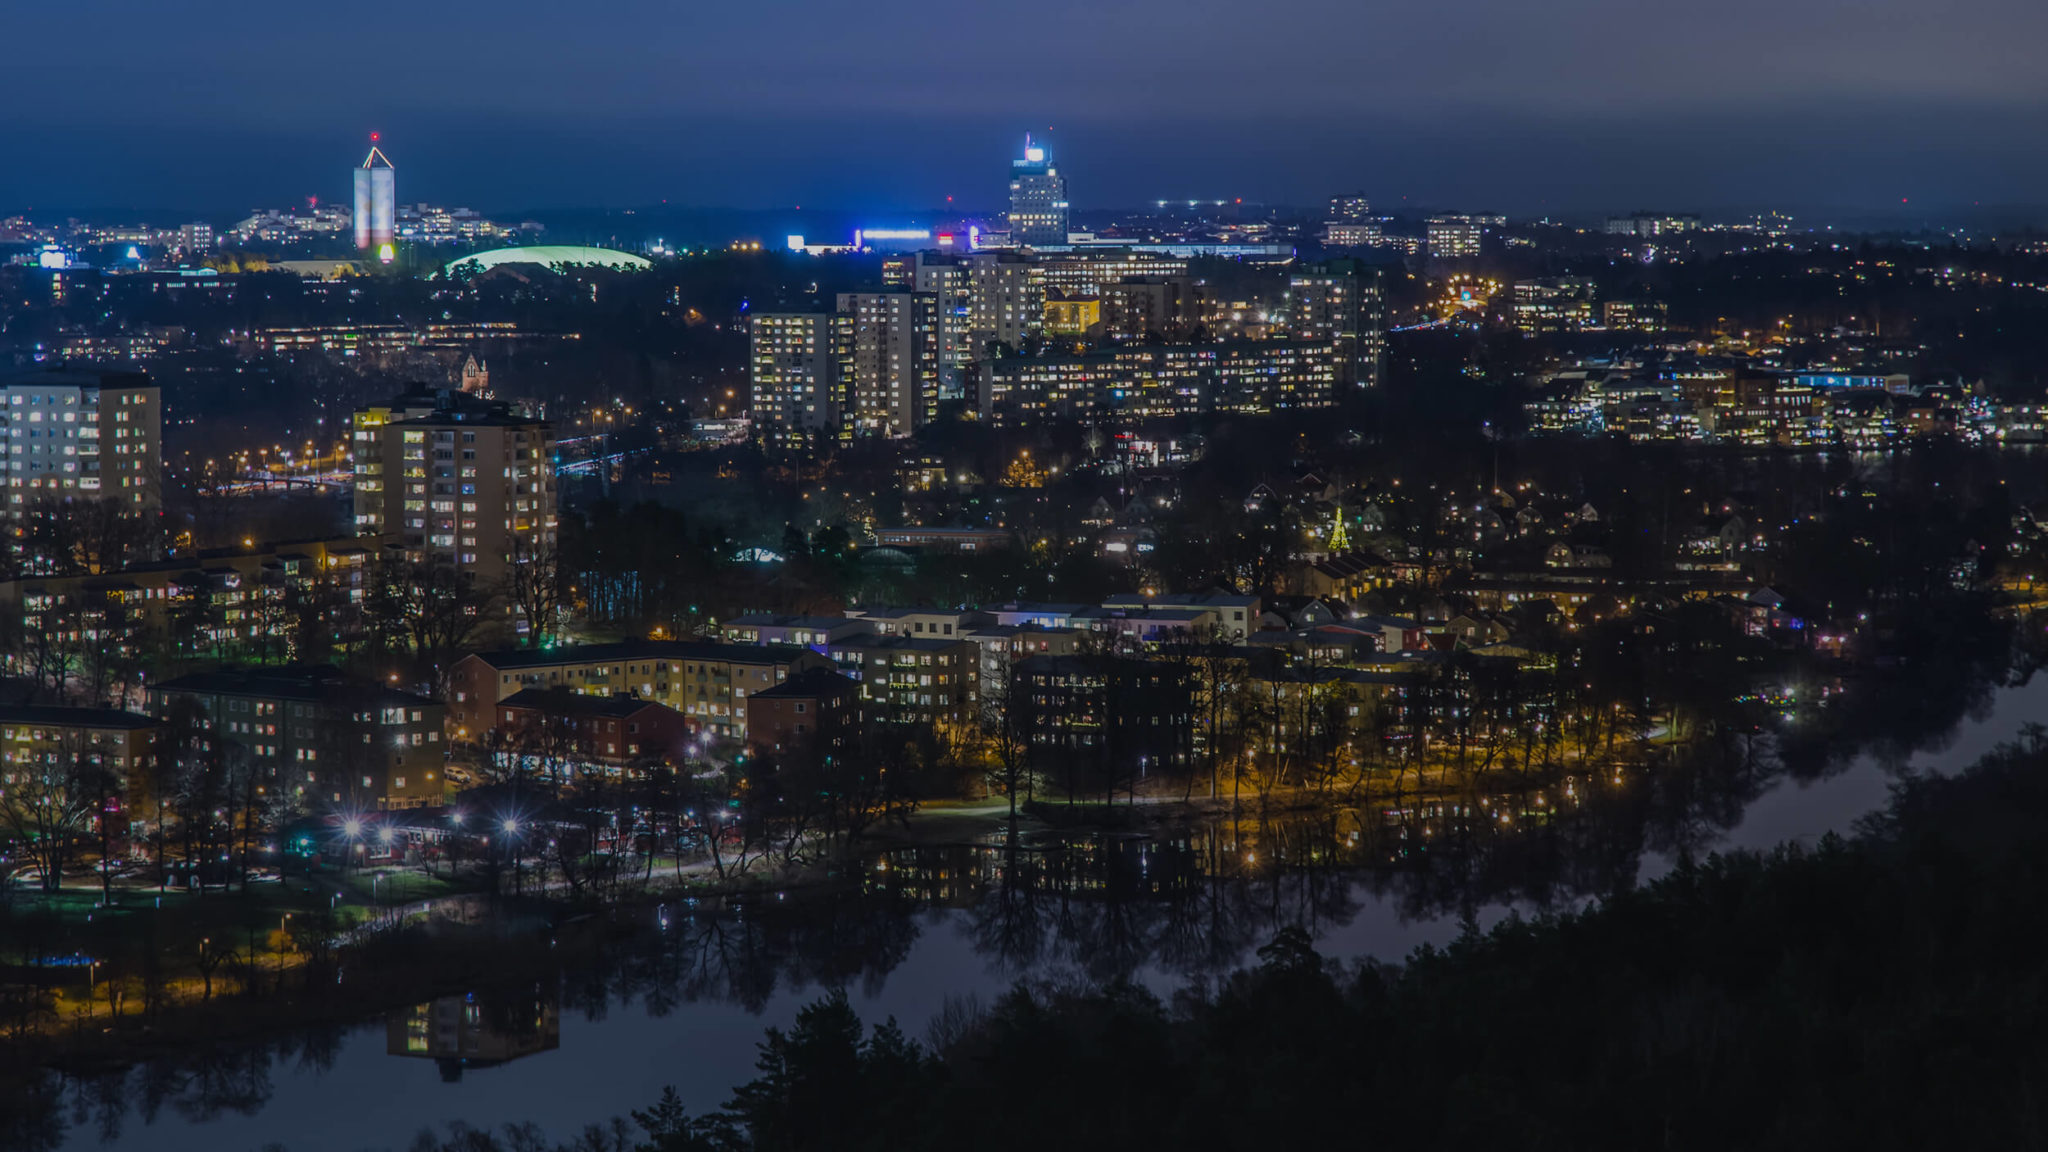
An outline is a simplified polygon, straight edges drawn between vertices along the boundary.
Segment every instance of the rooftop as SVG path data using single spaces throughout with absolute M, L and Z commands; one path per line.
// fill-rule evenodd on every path
M 782 683 L 770 688 L 750 693 L 748 699 L 816 699 L 828 695 L 850 694 L 858 690 L 856 682 L 843 674 L 829 669 L 814 668 L 790 677 Z
M 953 647 L 958 644 L 970 642 L 964 634 L 951 638 L 936 638 L 921 636 L 858 634 L 831 642 L 828 647 L 835 651 L 854 649 L 904 649 L 928 651 L 938 651 Z
M 626 718 L 653 707 L 673 712 L 663 703 L 622 693 L 603 696 L 575 692 L 562 688 L 526 688 L 499 702 L 499 707 L 513 709 L 527 709 L 558 715 L 571 715 L 581 717 Z
M 156 387 L 146 373 L 86 363 L 63 362 L 28 371 L 0 374 L 0 388 L 25 387 Z
M 0 705 L 0 723 L 19 723 L 99 729 L 141 730 L 159 726 L 161 721 L 149 716 L 117 709 L 44 705 Z
M 734 644 L 705 641 L 638 640 L 603 644 L 574 645 L 547 649 L 521 649 L 476 653 L 473 657 L 499 669 L 542 667 L 595 663 L 617 660 L 665 659 L 669 660 L 720 661 L 749 664 L 787 663 L 812 654 L 808 649 L 785 645 Z
M 552 268 L 592 266 L 632 269 L 650 269 L 651 262 L 639 256 L 607 249 L 577 246 L 540 245 L 496 249 L 470 255 L 449 262 L 442 270 L 450 274 L 460 271 L 474 273 L 509 264 L 535 264 Z
M 308 701 L 325 701 L 346 693 L 364 693 L 380 703 L 438 705 L 440 701 L 365 680 L 357 680 L 330 666 L 302 666 L 258 669 L 226 668 L 215 671 L 190 674 L 156 684 L 152 693 L 187 693 L 261 697 Z

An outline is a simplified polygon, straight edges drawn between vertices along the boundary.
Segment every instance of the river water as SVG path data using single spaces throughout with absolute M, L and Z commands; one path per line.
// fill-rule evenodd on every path
M 460 1120 L 480 1127 L 529 1120 L 557 1139 L 648 1104 L 673 1084 L 695 1111 L 722 1103 L 731 1086 L 750 1077 L 763 1028 L 787 1023 L 828 984 L 843 986 L 866 1019 L 894 1017 L 915 1037 L 952 997 L 995 998 L 1020 977 L 1130 976 L 1161 990 L 1228 970 L 1284 923 L 1306 923 L 1326 955 L 1398 960 L 1419 945 L 1452 939 L 1466 919 L 1483 926 L 1515 911 L 1562 907 L 1669 868 L 1679 848 L 1764 848 L 1842 831 L 1882 804 L 1900 768 L 1953 772 L 2048 713 L 2048 676 L 2003 689 L 1935 746 L 1888 763 L 1869 755 L 1813 782 L 1779 778 L 1698 801 L 1678 820 L 1616 792 L 1600 800 L 1570 791 L 1538 801 L 1561 809 L 1533 835 L 1517 830 L 1529 804 L 1481 812 L 1416 812 L 1358 840 L 1341 820 L 1313 830 L 1200 830 L 1187 837 L 1048 842 L 1021 854 L 998 849 L 904 852 L 876 862 L 869 893 L 821 915 L 757 910 L 743 929 L 667 908 L 603 975 L 569 977 L 508 1004 L 451 1000 L 347 1029 L 314 1060 L 263 1051 L 240 1063 L 228 1091 L 176 1094 L 148 1120 L 138 1105 L 110 1124 L 80 1104 L 64 1149 L 236 1152 L 279 1145 L 303 1152 L 405 1147 L 421 1128 Z M 468 1061 L 435 1059 L 452 1037 L 458 1046 L 477 1040 Z M 1259 851 L 1293 854 L 1286 867 L 1259 866 Z

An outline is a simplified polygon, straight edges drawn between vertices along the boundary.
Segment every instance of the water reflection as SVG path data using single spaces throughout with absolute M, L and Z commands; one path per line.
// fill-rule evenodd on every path
M 472 993 L 441 998 L 390 1014 L 386 1021 L 386 1044 L 389 1055 L 434 1061 L 444 1082 L 459 1081 L 466 1070 L 492 1067 L 560 1047 L 559 1003 L 555 987 L 543 982 L 525 993 L 502 995 Z
M 28 1148 L 243 1148 L 279 1142 L 296 1149 L 403 1146 L 421 1126 L 462 1117 L 478 1124 L 531 1119 L 558 1133 L 647 1104 L 664 1084 L 676 1083 L 696 1109 L 714 1105 L 752 1070 L 754 1040 L 823 988 L 846 987 L 867 1015 L 897 1014 L 914 1032 L 953 996 L 994 997 L 1016 979 L 1140 980 L 1162 989 L 1215 980 L 1287 925 L 1303 926 L 1338 954 L 1399 958 L 1417 939 L 1389 927 L 1420 924 L 1430 940 L 1505 912 L 1564 908 L 1630 886 L 1682 854 L 1707 851 L 1764 809 L 1798 811 L 1840 780 L 1861 780 L 1852 809 L 1796 817 L 1840 831 L 1882 799 L 1883 784 L 1910 747 L 1954 743 L 1948 761 L 1971 758 L 2042 711 L 2048 683 L 2006 689 L 1991 710 L 1990 678 L 1943 688 L 1943 709 L 1870 721 L 1878 755 L 1849 766 L 1840 752 L 1734 736 L 1666 752 L 1649 768 L 1530 781 L 1500 774 L 1467 793 L 1188 822 L 1138 833 L 995 832 L 973 842 L 896 848 L 858 861 L 822 889 L 663 905 L 557 926 L 551 959 L 466 993 L 409 1006 L 352 1027 L 306 1028 L 268 1044 L 212 1047 L 108 1075 L 45 1080 L 0 1143 Z M 1912 736 L 1912 725 L 1966 713 L 1973 721 L 1960 741 Z

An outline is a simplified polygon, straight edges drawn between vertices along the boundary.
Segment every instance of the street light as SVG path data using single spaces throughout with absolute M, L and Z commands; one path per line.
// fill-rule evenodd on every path
M 518 834 L 521 822 L 515 817 L 507 817 L 502 823 L 513 855 L 515 875 L 515 895 L 523 895 L 523 877 L 521 869 L 521 858 L 518 846 Z
M 282 918 L 280 924 L 280 945 L 276 954 L 276 968 L 278 988 L 281 992 L 283 982 L 282 975 L 282 962 L 283 948 L 289 944 L 288 929 L 288 924 L 291 917 L 291 913 L 285 913 Z

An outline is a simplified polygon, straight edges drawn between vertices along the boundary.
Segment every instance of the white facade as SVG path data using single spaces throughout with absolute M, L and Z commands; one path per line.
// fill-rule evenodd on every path
M 140 510 L 160 504 L 161 465 L 160 461 L 161 417 L 159 389 L 140 376 L 95 376 L 65 372 L 53 372 L 0 383 L 0 432 L 5 438 L 5 503 L 7 515 L 19 517 L 37 503 L 110 498 Z

